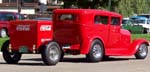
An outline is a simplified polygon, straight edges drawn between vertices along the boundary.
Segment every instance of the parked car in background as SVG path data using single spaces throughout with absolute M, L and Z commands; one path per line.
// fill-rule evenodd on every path
M 145 17 L 149 19 L 150 19 L 150 14 L 140 14 L 136 15 L 139 16 Z
M 10 21 L 13 20 L 20 20 L 24 19 L 24 16 L 20 14 L 13 12 L 2 12 L 1 10 L 0 15 L 0 37 L 7 37 L 9 35 L 9 31 L 8 33 L 10 26 Z
M 129 24 L 133 24 L 133 22 L 129 19 L 131 18 L 123 18 L 122 23 L 122 25 Z
M 130 18 L 134 23 L 136 25 L 142 25 L 142 26 L 144 29 L 144 33 L 150 33 L 150 19 L 146 18 L 148 17 L 139 16 L 135 16 Z
M 142 25 L 136 24 L 129 18 L 123 18 L 122 23 L 122 27 L 123 29 L 127 29 L 129 31 L 133 34 L 140 34 L 144 33 L 144 27 Z

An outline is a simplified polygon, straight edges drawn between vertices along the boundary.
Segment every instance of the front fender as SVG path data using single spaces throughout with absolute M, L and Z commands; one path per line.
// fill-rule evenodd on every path
M 145 43 L 148 47 L 149 45 L 149 44 L 147 40 L 143 39 L 137 39 L 133 40 L 133 41 L 130 47 L 131 52 L 130 50 L 131 54 L 135 54 L 137 51 L 139 47 L 142 43 Z

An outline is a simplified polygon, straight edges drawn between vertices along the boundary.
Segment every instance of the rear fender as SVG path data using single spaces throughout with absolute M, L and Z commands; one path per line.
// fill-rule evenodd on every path
M 38 49 L 39 51 L 40 54 L 42 50 L 43 52 L 43 50 L 46 46 L 47 44 L 51 42 L 52 41 L 46 41 L 44 42 L 40 45 Z
M 84 37 L 84 40 L 82 41 L 80 53 L 83 54 L 88 54 L 90 50 L 91 46 L 91 44 L 93 41 L 93 40 L 97 39 L 101 41 L 104 46 L 103 42 L 104 41 L 100 39 L 102 38 L 96 37 L 91 37 L 93 38 L 90 37 L 86 39 Z M 89 38 L 90 38 L 90 39 L 89 40 Z
M 45 41 L 40 45 L 46 45 L 51 42 L 53 41 Z
M 148 47 L 149 45 L 149 44 L 147 40 L 143 39 L 137 39 L 133 40 L 133 41 L 130 47 L 131 52 L 130 50 L 131 54 L 135 54 L 137 51 L 140 45 L 140 44 L 145 43 Z

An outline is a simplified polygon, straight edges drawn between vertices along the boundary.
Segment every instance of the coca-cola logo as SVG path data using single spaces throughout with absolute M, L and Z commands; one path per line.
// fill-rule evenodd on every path
M 51 25 L 41 25 L 40 27 L 40 31 L 51 31 Z
M 30 25 L 17 25 L 16 30 L 19 31 L 30 31 Z

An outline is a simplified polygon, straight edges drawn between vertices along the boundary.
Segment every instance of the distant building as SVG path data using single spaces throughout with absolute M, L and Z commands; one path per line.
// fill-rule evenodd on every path
M 22 0 L 22 3 L 20 2 L 21 0 L 0 0 L 0 11 L 9 11 L 18 12 L 18 7 L 16 6 L 21 5 L 21 9 L 20 13 L 23 14 L 35 14 L 39 12 L 39 9 L 38 0 Z M 49 2 L 47 6 L 48 9 L 47 10 L 48 13 L 51 13 L 53 9 L 60 8 L 63 3 L 62 1 L 58 0 L 49 0 Z

